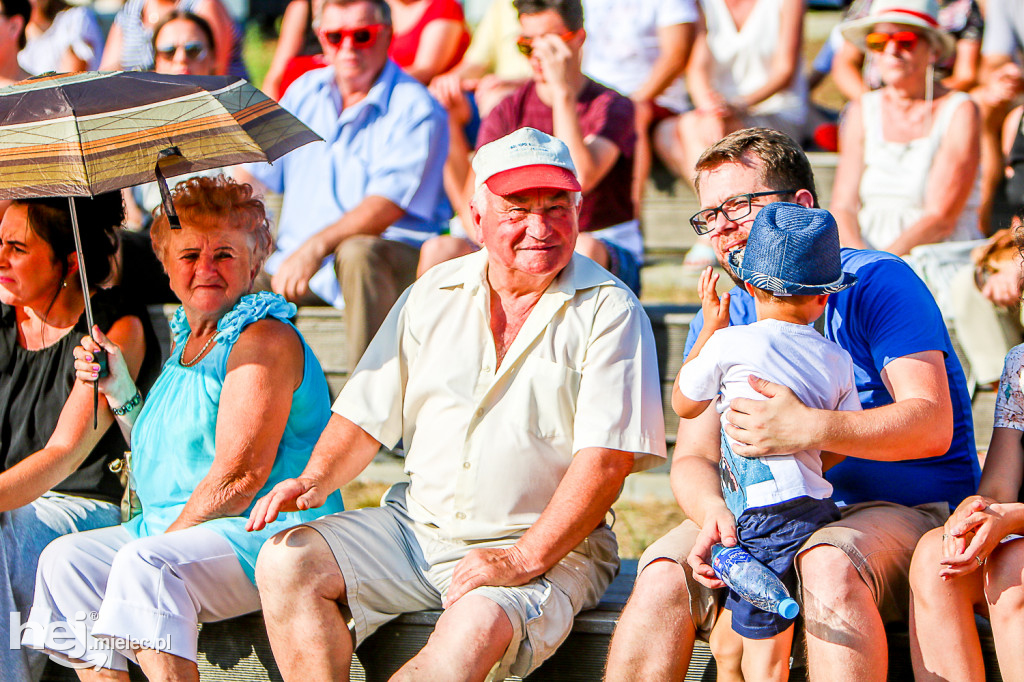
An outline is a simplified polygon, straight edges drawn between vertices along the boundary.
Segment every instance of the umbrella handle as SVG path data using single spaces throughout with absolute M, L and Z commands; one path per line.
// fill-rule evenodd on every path
M 167 160 L 175 157 L 182 158 L 180 151 L 177 147 L 171 147 L 161 151 L 154 169 L 165 215 L 167 217 L 170 229 L 181 229 L 180 221 L 176 213 L 166 179 L 162 171 L 161 163 Z
M 109 372 L 108 363 L 108 355 L 106 351 L 101 349 L 92 353 L 94 362 L 99 366 L 97 381 L 108 376 Z
M 98 428 L 98 411 L 99 393 L 98 384 L 100 379 L 106 377 L 109 373 L 107 352 L 101 348 L 100 350 L 93 352 L 93 360 L 99 367 L 98 375 L 97 379 L 93 381 L 94 405 L 94 422 L 93 426 L 94 430 Z

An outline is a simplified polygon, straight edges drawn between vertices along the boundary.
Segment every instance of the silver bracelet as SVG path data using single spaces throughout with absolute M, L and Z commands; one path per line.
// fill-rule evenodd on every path
M 128 401 L 116 408 L 112 408 L 112 413 L 116 416 L 124 416 L 131 412 L 142 403 L 141 391 L 137 390 L 133 397 Z

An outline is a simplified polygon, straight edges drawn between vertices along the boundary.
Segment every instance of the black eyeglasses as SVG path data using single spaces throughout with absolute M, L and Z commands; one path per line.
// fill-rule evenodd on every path
M 727 199 L 718 207 L 701 210 L 690 218 L 690 224 L 698 235 L 703 235 L 712 231 L 717 221 L 717 217 L 720 212 L 730 221 L 738 221 L 748 216 L 752 210 L 752 200 L 757 197 L 788 194 L 794 194 L 799 190 L 774 190 L 736 195 Z

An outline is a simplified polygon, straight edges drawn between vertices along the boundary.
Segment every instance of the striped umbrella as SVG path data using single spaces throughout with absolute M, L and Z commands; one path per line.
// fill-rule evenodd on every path
M 38 78 L 0 89 L 0 199 L 58 196 L 89 196 L 152 181 L 160 151 L 178 149 L 161 167 L 164 175 L 171 176 L 252 161 L 271 161 L 299 146 L 321 138 L 245 80 L 219 76 L 185 76 L 139 72 L 85 73 Z
M 89 291 L 73 196 L 93 196 L 157 179 L 172 228 L 179 226 L 164 178 L 251 161 L 272 161 L 298 146 L 321 139 L 301 122 L 243 79 L 218 76 L 186 76 L 138 72 L 83 73 L 43 76 L 0 89 L 0 199 L 69 196 L 83 291 Z M 89 295 L 85 295 L 85 309 L 90 331 L 94 325 Z

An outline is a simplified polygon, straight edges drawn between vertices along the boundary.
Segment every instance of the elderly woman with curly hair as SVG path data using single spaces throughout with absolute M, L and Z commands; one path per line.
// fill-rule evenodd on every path
M 71 541 L 50 543 L 40 558 L 35 599 L 23 642 L 58 657 L 95 666 L 77 671 L 82 679 L 128 679 L 126 661 L 133 658 L 151 679 L 197 679 L 197 623 L 220 620 L 260 609 L 260 600 L 252 577 L 256 556 L 264 540 L 280 530 L 342 508 L 337 492 L 324 508 L 297 512 L 262 532 L 246 533 L 245 522 L 253 502 L 277 483 L 301 472 L 330 414 L 327 384 L 318 361 L 290 321 L 296 308 L 275 293 L 248 293 L 270 249 L 271 239 L 262 203 L 252 197 L 251 187 L 222 178 L 193 178 L 178 184 L 172 195 L 183 229 L 170 230 L 166 216 L 159 213 L 151 230 L 154 247 L 182 304 L 172 320 L 173 351 L 144 402 L 127 372 L 120 349 L 97 329 L 92 336 L 110 355 L 110 375 L 99 380 L 100 390 L 131 442 L 130 473 L 142 511 L 120 526 L 77 534 Z M 77 377 L 86 381 L 97 380 L 96 343 L 87 337 L 75 351 Z M 73 638 L 48 636 L 57 631 L 75 633 Z M 61 622 L 71 625 L 66 631 L 53 627 Z

